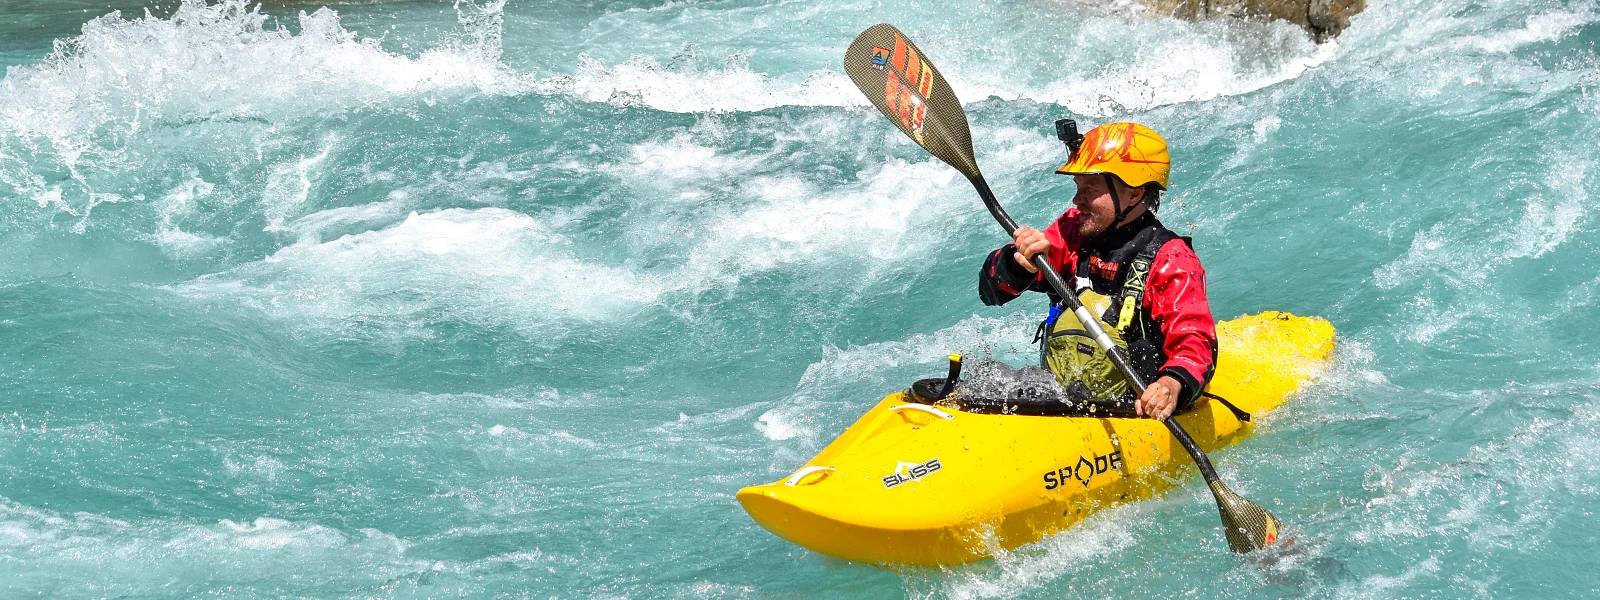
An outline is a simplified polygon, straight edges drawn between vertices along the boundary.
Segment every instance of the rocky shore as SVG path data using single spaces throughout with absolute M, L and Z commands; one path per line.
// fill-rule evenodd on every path
M 1365 7 L 1365 0 L 1146 0 L 1150 13 L 1192 20 L 1223 18 L 1242 18 L 1262 20 L 1284 20 L 1300 26 L 1318 43 L 1334 38 L 1348 26 L 1351 18 Z

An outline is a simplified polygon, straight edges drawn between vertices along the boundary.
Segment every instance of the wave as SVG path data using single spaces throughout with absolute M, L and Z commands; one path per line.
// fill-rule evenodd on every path
M 331 8 L 299 13 L 297 32 L 278 26 L 246 0 L 184 0 L 171 16 L 126 18 L 118 11 L 88 21 L 78 37 L 59 41 L 54 52 L 36 64 L 11 68 L 0 85 L 0 184 L 24 202 L 9 208 L 38 222 L 62 213 L 72 218 L 74 232 L 84 233 L 98 205 L 139 205 L 155 221 L 137 234 L 177 260 L 194 260 L 229 246 L 226 223 L 204 228 L 195 213 L 255 196 L 269 232 L 288 232 L 316 182 L 308 174 L 353 132 L 320 133 L 328 120 L 378 106 L 406 112 L 413 103 L 461 102 L 454 94 L 515 98 L 532 95 L 679 113 L 745 113 L 784 107 L 864 107 L 866 102 L 834 62 L 849 39 L 831 40 L 832 47 L 807 52 L 836 58 L 761 72 L 750 67 L 749 52 L 782 53 L 785 48 L 736 50 L 720 63 L 701 59 L 686 32 L 665 29 L 663 35 L 683 37 L 685 47 L 663 65 L 656 57 L 638 54 L 609 66 L 581 53 L 571 73 L 542 75 L 514 70 L 501 60 L 503 2 L 456 4 L 460 29 L 412 57 L 385 49 L 382 39 L 358 35 Z M 1059 103 L 1080 114 L 1101 115 L 1245 92 L 1297 75 L 1332 51 L 1296 43 L 1278 28 L 1258 47 L 1223 25 L 1164 22 L 1156 35 L 1117 17 L 1089 17 L 1063 45 L 987 59 L 987 40 L 967 38 L 979 51 L 948 45 L 947 73 L 968 102 L 994 97 Z M 209 200 L 193 193 L 185 200 L 148 194 L 133 180 L 164 171 L 173 185 L 187 185 L 197 164 L 222 153 L 251 173 L 229 173 L 238 182 Z M 1106 35 L 1135 49 L 1126 56 L 1098 57 L 1057 73 L 1038 73 L 1056 57 L 1104 43 Z M 203 130 L 206 134 L 172 148 L 166 136 Z
M 1037 315 L 1018 312 L 1005 317 L 972 316 L 930 334 L 914 334 L 904 339 L 842 348 L 824 347 L 822 359 L 807 367 L 799 382 L 797 391 L 757 417 L 755 427 L 770 441 L 796 440 L 812 452 L 820 449 L 822 431 L 839 431 L 849 424 L 849 418 L 877 401 L 885 388 L 904 385 L 921 377 L 941 375 L 950 353 L 960 352 L 970 357 L 993 357 L 1014 364 L 1029 364 L 1037 351 L 1026 341 L 1037 322 Z M 786 447 L 780 458 L 806 460 L 795 449 Z M 826 400 L 843 396 L 850 399 L 842 401 Z
M 430 326 L 443 321 L 469 323 L 486 329 L 509 328 L 537 334 L 545 324 L 614 319 L 652 301 L 660 294 L 658 281 L 624 270 L 574 257 L 574 243 L 532 217 L 502 208 L 445 210 L 408 216 L 403 222 L 385 229 L 349 235 L 324 243 L 303 242 L 283 248 L 265 259 L 168 288 L 180 294 L 201 299 L 224 299 L 291 322 L 306 323 L 311 329 L 356 334 L 373 327 L 383 336 L 402 339 L 432 336 Z
M 705 69 L 690 61 L 688 66 L 663 67 L 655 57 L 639 55 L 608 68 L 599 60 L 587 55 L 580 55 L 576 74 L 555 76 L 530 82 L 526 89 L 532 92 L 550 95 L 564 95 L 590 102 L 602 102 L 620 106 L 644 106 L 660 111 L 684 113 L 728 112 L 751 112 L 786 106 L 855 106 L 868 104 L 855 86 L 843 73 L 836 71 L 816 71 L 797 82 L 752 71 L 740 55 L 728 56 L 726 67 Z
M 64 514 L 0 498 L 0 545 L 11 559 L 25 561 L 37 573 L 55 573 L 51 578 L 30 577 L 16 583 L 16 591 L 39 585 L 40 593 L 80 596 L 152 595 L 170 593 L 174 580 L 181 579 L 188 594 L 209 588 L 237 589 L 275 578 L 288 571 L 316 574 L 304 591 L 323 585 L 350 586 L 380 585 L 397 573 L 424 573 L 433 565 L 430 561 L 405 556 L 409 543 L 375 529 L 347 531 L 312 523 L 265 517 L 247 521 L 222 520 L 210 525 L 158 519 L 132 522 L 84 513 Z M 285 591 L 281 583 L 273 583 L 276 594 Z
M 1282 24 L 1160 22 L 1153 36 L 1151 24 L 1106 17 L 1090 17 L 1058 46 L 1033 49 L 1025 40 L 1015 53 L 991 54 L 989 40 L 946 40 L 972 44 L 976 49 L 945 44 L 925 46 L 965 103 L 994 98 L 1054 103 L 1082 115 L 1105 117 L 1164 106 L 1248 93 L 1296 77 L 1335 55 L 1338 44 L 1313 45 L 1294 25 Z M 690 113 L 764 110 L 784 106 L 866 106 L 867 101 L 837 65 L 802 74 L 768 74 L 751 71 L 746 53 L 730 54 L 722 68 L 703 68 L 691 44 L 664 67 L 652 56 L 637 55 L 610 68 L 587 54 L 579 56 L 577 73 L 538 80 L 529 87 L 536 92 L 565 94 L 589 101 Z M 840 37 L 832 56 L 841 56 L 850 40 Z M 1096 48 L 1119 45 L 1124 51 L 1108 55 Z M 914 27 L 906 33 L 916 38 Z
M 924 258 L 969 226 L 989 227 L 968 182 L 949 166 L 918 151 L 910 161 L 888 153 L 902 148 L 874 146 L 895 132 L 888 128 L 854 137 L 857 115 L 820 114 L 793 121 L 758 124 L 749 128 L 779 138 L 775 143 L 747 149 L 727 151 L 724 126 L 704 123 L 672 137 L 633 145 L 624 159 L 598 167 L 630 188 L 629 210 L 640 217 L 627 223 L 628 237 L 643 245 L 634 252 L 679 257 L 671 280 L 692 294 L 734 286 L 747 276 L 779 269 L 821 273 L 843 264 L 868 281 L 925 267 Z M 989 165 L 988 180 L 1002 189 L 1031 173 L 1039 172 L 1061 154 L 1059 143 L 1035 132 L 1012 127 L 977 126 L 978 148 Z M 820 156 L 797 164 L 792 156 L 803 153 Z M 909 143 L 893 136 L 890 141 L 909 148 Z M 845 163 L 827 158 L 831 155 L 843 156 Z
M 458 89 L 498 93 L 520 80 L 499 62 L 498 20 L 472 12 L 497 11 L 500 4 L 461 7 L 464 32 L 460 39 L 409 57 L 385 51 L 377 39 L 363 38 L 344 28 L 337 13 L 325 7 L 298 17 L 298 33 L 268 25 L 269 17 L 243 0 L 226 0 L 212 5 L 200 0 L 184 0 L 168 19 L 148 15 L 127 20 L 117 11 L 86 22 L 79 37 L 57 41 L 54 52 L 36 64 L 9 68 L 0 85 L 0 182 L 39 205 L 79 217 L 79 233 L 96 203 L 143 199 L 111 192 L 126 176 L 150 169 L 151 145 L 163 129 L 209 124 L 227 124 L 271 133 L 287 119 L 318 119 L 400 97 Z M 247 141 L 259 150 L 282 142 L 269 139 Z
M 964 222 L 984 218 L 967 183 L 953 169 L 931 158 L 916 162 L 863 155 L 861 170 L 847 176 L 835 169 L 820 178 L 791 172 L 792 164 L 778 159 L 793 148 L 815 146 L 820 140 L 803 133 L 782 133 L 794 139 L 769 146 L 730 151 L 714 143 L 718 125 L 708 125 L 624 148 L 613 162 L 568 166 L 582 176 L 602 175 L 624 186 L 627 194 L 607 194 L 574 207 L 531 208 L 528 213 L 504 208 L 456 208 L 417 211 L 417 198 L 439 193 L 426 186 L 391 189 L 380 201 L 295 215 L 307 204 L 307 170 L 324 159 L 320 154 L 279 166 L 261 203 L 272 217 L 267 227 L 298 240 L 262 258 L 170 287 L 182 295 L 230 301 L 327 332 L 373 329 L 404 338 L 426 335 L 438 323 L 459 322 L 487 328 L 507 327 L 541 339 L 556 339 L 582 324 L 619 323 L 646 310 L 685 314 L 702 295 L 717 303 L 751 277 L 774 272 L 799 273 L 847 294 L 859 284 L 829 274 L 843 268 L 863 282 L 928 270 L 927 255 L 960 231 Z M 157 243 L 174 256 L 197 256 L 231 245 L 230 239 L 191 234 L 183 225 L 214 185 L 193 177 L 163 195 Z M 1007 127 L 986 132 L 984 145 L 997 146 L 992 180 L 1002 185 L 1043 165 L 1037 157 L 1059 154 L 1050 141 L 1034 132 Z M 634 217 L 600 233 L 585 229 L 586 214 L 623 210 Z M 457 179 L 524 177 L 495 162 L 458 175 Z M 832 132 L 858 117 L 818 114 L 805 126 Z M 597 236 L 630 240 L 621 253 L 603 253 L 585 239 Z

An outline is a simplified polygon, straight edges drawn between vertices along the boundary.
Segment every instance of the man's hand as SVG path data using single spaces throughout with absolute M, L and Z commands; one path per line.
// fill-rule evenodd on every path
M 1039 230 L 1025 226 L 1016 229 L 1014 233 L 1014 243 L 1017 249 L 1013 257 L 1015 261 L 1031 273 L 1037 273 L 1039 269 L 1030 262 L 1033 256 L 1040 253 L 1047 253 L 1051 246 L 1045 235 Z
M 1170 376 L 1163 376 L 1148 386 L 1143 394 L 1136 403 L 1136 414 L 1147 415 L 1153 419 L 1162 420 L 1170 416 L 1175 407 L 1182 388 L 1181 384 Z

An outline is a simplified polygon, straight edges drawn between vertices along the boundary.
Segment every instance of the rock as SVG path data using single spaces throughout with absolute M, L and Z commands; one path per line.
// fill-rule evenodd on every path
M 1243 18 L 1263 20 L 1284 20 L 1302 27 L 1318 43 L 1334 38 L 1349 25 L 1350 19 L 1364 8 L 1365 0 L 1147 0 L 1147 7 L 1151 13 L 1191 20 L 1222 18 Z

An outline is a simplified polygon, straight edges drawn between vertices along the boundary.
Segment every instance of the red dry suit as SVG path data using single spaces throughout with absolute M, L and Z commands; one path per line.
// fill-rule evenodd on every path
M 1162 375 L 1170 375 L 1182 385 L 1178 410 L 1190 408 L 1213 374 L 1216 360 L 1216 330 L 1207 299 L 1204 268 L 1186 240 L 1172 234 L 1149 211 L 1123 226 L 1085 240 L 1079 233 L 1079 226 L 1086 217 L 1076 208 L 1071 208 L 1043 231 L 1052 246 L 1046 255 L 1049 263 L 1076 289 L 1075 278 L 1087 279 L 1095 292 L 1109 296 L 1119 295 L 1130 270 L 1127 266 L 1145 247 L 1156 248 L 1138 310 L 1148 335 L 1137 334 L 1132 324 L 1124 330 L 1124 337 L 1137 336 L 1147 339 L 1145 357 L 1130 343 L 1130 361 L 1147 383 Z M 1014 260 L 1015 246 L 1010 243 L 991 254 L 980 272 L 979 293 L 985 305 L 1003 305 L 1029 289 L 1050 293 L 1042 275 L 1028 272 Z

